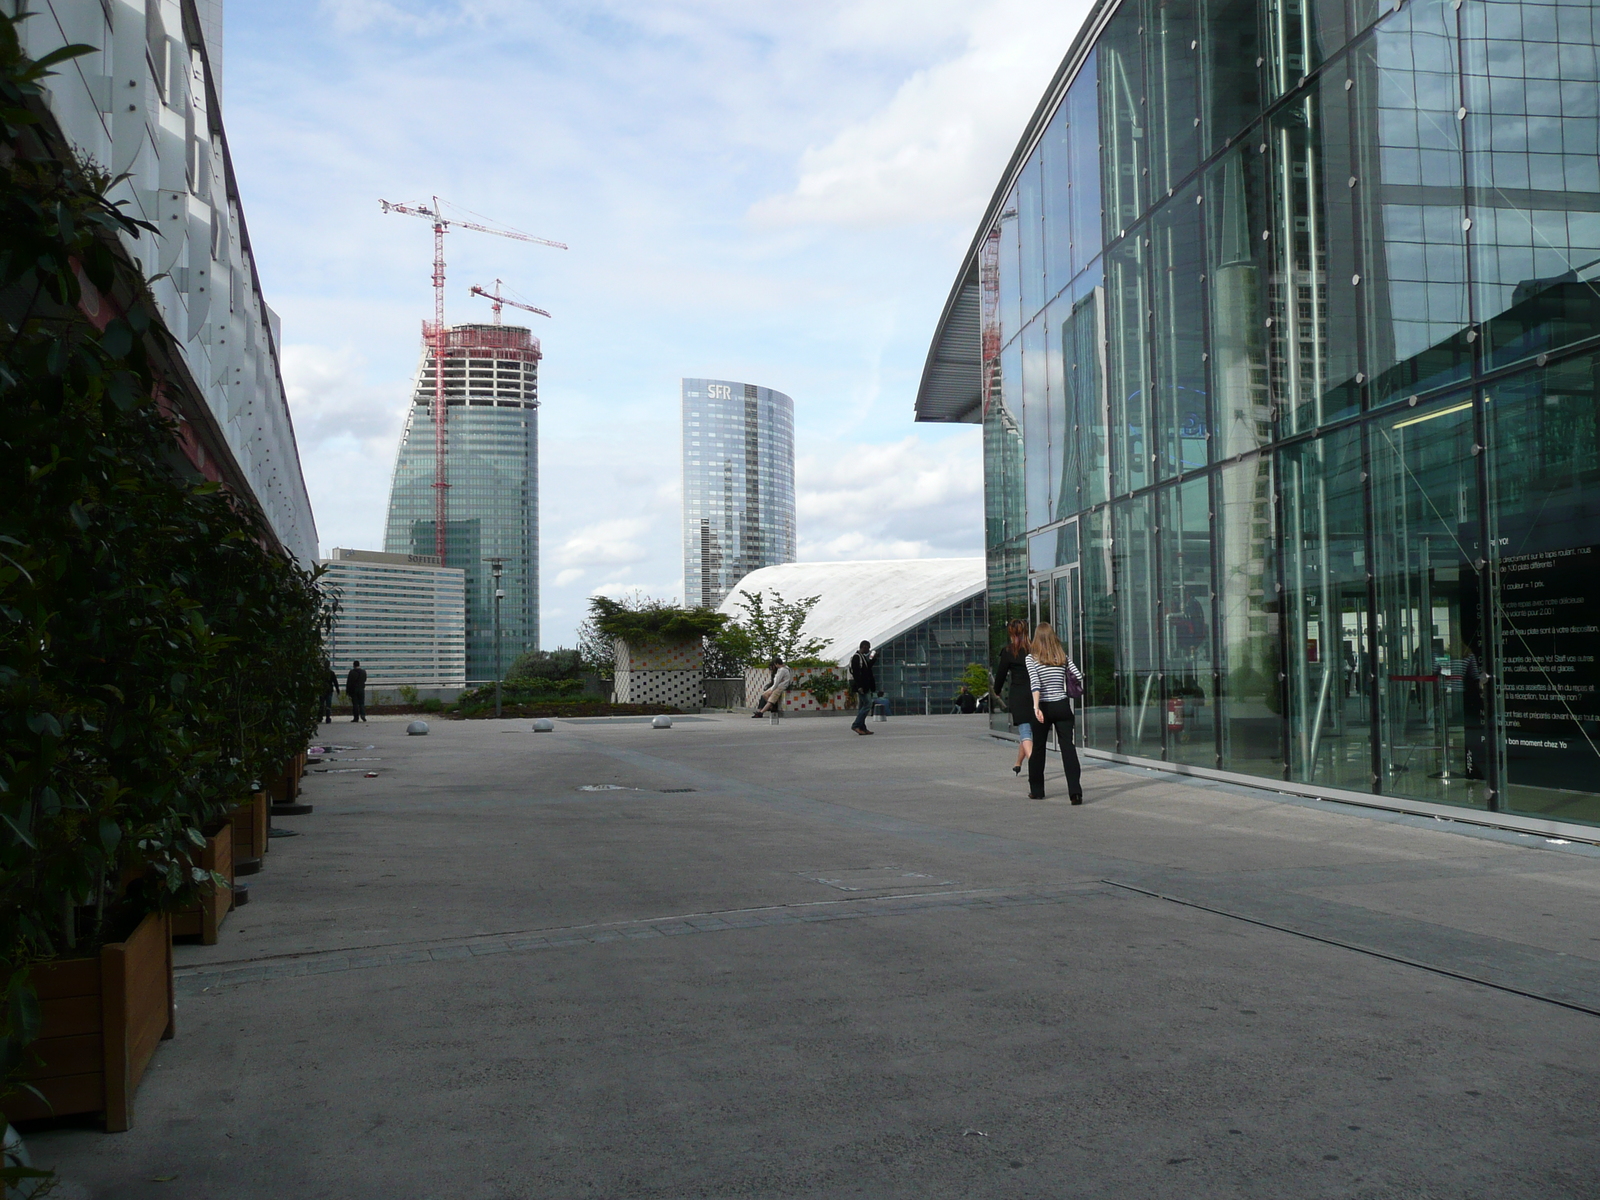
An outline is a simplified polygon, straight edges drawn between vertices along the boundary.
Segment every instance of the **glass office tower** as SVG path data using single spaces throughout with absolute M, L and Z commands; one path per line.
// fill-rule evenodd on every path
M 683 531 L 685 603 L 716 609 L 738 581 L 753 570 L 796 560 L 793 402 L 787 395 L 755 385 L 726 380 L 682 379 Z
M 1078 736 L 1092 751 L 1195 771 L 1287 781 L 1295 790 L 1429 811 L 1435 806 L 1569 822 L 1600 822 L 1600 292 L 1600 115 L 1595 52 L 1600 13 L 1589 1 L 1420 0 L 1104 0 L 1091 14 L 1024 137 L 982 223 L 941 318 L 918 395 L 917 419 L 983 424 L 991 625 L 1019 615 L 1061 624 L 1089 680 Z
M 445 566 L 465 571 L 466 617 L 466 671 L 469 682 L 495 678 L 494 605 L 490 557 L 503 558 L 500 665 L 504 669 L 539 641 L 537 390 L 539 343 L 525 327 L 463 324 L 447 329 L 445 356 L 447 503 Z M 393 474 L 384 547 L 386 553 L 433 556 L 436 546 L 434 393 L 435 389 L 433 349 L 425 345 Z

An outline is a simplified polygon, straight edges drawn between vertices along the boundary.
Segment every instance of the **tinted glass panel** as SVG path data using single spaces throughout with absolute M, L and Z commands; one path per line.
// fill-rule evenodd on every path
M 1051 454 L 1047 378 L 1047 350 L 1049 341 L 1045 321 L 1039 318 L 1025 328 L 1019 342 L 1020 364 L 1025 454 L 1026 502 L 1028 527 L 1035 528 L 1051 521 Z
M 1165 477 L 1207 465 L 1210 429 L 1205 354 L 1205 248 L 1199 188 L 1191 184 L 1154 214 L 1151 225 L 1154 308 L 1154 445 L 1157 473 Z
M 1043 305 L 1046 294 L 1043 201 L 1043 181 L 1039 155 L 1037 151 L 1022 173 L 1017 186 L 1017 228 L 1020 257 L 1021 300 L 1022 304 L 1021 319 L 1028 322 Z
M 1278 778 L 1284 769 L 1282 687 L 1278 677 L 1281 660 L 1280 607 L 1276 593 L 1275 516 L 1271 455 L 1260 455 L 1223 468 L 1216 476 L 1216 520 L 1219 590 L 1217 606 L 1221 766 L 1225 769 Z
M 1080 584 L 1082 603 L 1080 656 L 1077 662 L 1085 675 L 1085 695 L 1078 706 L 1078 733 L 1083 745 L 1114 751 L 1117 745 L 1115 651 L 1116 634 L 1109 509 L 1103 508 L 1084 515 L 1079 522 L 1080 564 Z
M 1259 237 L 1266 230 L 1264 162 L 1253 136 L 1235 147 L 1207 172 L 1202 208 L 1205 214 L 1210 315 L 1212 406 L 1215 433 L 1213 453 L 1218 457 L 1230 457 L 1266 444 L 1271 439 L 1271 406 L 1265 350 L 1264 284 L 1269 243 Z
M 1113 488 L 1119 494 L 1139 489 L 1149 480 L 1152 454 L 1149 434 L 1148 293 L 1144 267 L 1145 250 L 1144 239 L 1136 235 L 1123 240 L 1107 254 L 1108 384 L 1110 394 L 1113 478 Z
M 1209 767 L 1216 767 L 1216 713 L 1213 666 L 1212 629 L 1214 615 L 1209 480 L 1201 477 L 1158 492 L 1164 709 L 1168 760 Z
M 1150 195 L 1154 198 L 1177 186 L 1193 172 L 1199 160 L 1199 66 L 1197 0 L 1147 0 L 1145 44 L 1147 55 L 1148 104 L 1151 145 Z
M 1145 88 L 1143 74 L 1141 20 L 1139 4 L 1123 4 L 1098 41 L 1101 183 L 1103 195 L 1105 239 L 1108 243 L 1134 222 L 1145 208 L 1149 190 L 1149 143 L 1145 119 Z
M 1069 90 L 1063 106 L 1068 120 L 1068 143 L 1071 162 L 1069 186 L 1072 196 L 1072 259 L 1074 272 L 1080 271 L 1098 255 L 1103 247 L 1097 80 L 1097 54 L 1091 53 Z
M 1113 551 L 1116 625 L 1117 697 L 1120 725 L 1120 748 L 1123 753 L 1160 759 L 1163 741 L 1155 571 L 1154 497 L 1149 494 L 1113 505 L 1114 521 Z
M 1223 148 L 1228 139 L 1238 138 L 1258 117 L 1261 109 L 1259 17 L 1257 0 L 1201 0 L 1200 34 L 1202 62 L 1200 100 L 1204 154 L 1209 155 Z

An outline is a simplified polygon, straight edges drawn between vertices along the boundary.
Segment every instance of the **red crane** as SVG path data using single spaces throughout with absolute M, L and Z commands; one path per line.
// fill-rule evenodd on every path
M 434 322 L 423 322 L 424 341 L 433 351 L 435 392 L 433 408 L 436 464 L 435 478 L 436 550 L 442 566 L 445 562 L 446 544 L 448 474 L 446 460 L 446 408 L 444 392 L 444 364 L 447 341 L 444 318 L 444 294 L 445 278 L 444 235 L 453 227 L 487 233 L 512 239 L 562 249 L 568 248 L 565 244 L 511 230 L 443 217 L 441 201 L 435 196 L 430 207 L 422 205 L 407 205 L 380 200 L 384 213 L 395 212 L 427 219 L 433 224 L 434 240 L 433 282 L 435 298 Z
M 550 319 L 551 314 L 544 310 L 509 298 L 499 294 L 504 281 L 495 279 L 495 287 L 492 292 L 475 285 L 470 288 L 470 294 L 483 297 L 492 301 L 493 322 L 496 326 L 501 324 L 501 307 L 506 304 Z

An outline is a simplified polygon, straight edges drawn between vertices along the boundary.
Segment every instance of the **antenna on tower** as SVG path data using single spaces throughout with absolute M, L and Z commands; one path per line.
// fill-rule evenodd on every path
M 444 236 L 452 227 L 456 227 L 565 250 L 566 244 L 529 235 L 507 227 L 497 228 L 482 224 L 447 218 L 442 214 L 442 202 L 434 195 L 431 208 L 422 204 L 409 205 L 380 200 L 383 211 L 415 216 L 432 222 L 434 237 L 434 258 L 433 279 L 435 310 L 433 323 L 424 322 L 424 340 L 433 352 L 435 391 L 433 409 L 435 433 L 435 477 L 436 553 L 442 566 L 446 558 L 447 492 L 449 485 L 446 457 L 446 409 L 444 391 L 444 362 L 448 341 L 444 319 L 444 295 L 445 277 Z

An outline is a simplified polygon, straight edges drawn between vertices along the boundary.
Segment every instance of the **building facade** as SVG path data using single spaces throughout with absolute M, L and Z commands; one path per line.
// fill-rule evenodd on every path
M 258 507 L 282 546 L 308 569 L 317 557 L 317 537 L 280 372 L 278 319 L 264 300 L 223 127 L 221 109 L 221 1 L 207 0 L 40 0 L 18 27 L 23 51 L 35 60 L 68 44 L 90 45 L 95 51 L 58 65 L 46 82 L 46 137 L 56 137 L 117 180 L 108 195 L 129 214 L 159 231 L 121 240 L 124 252 L 143 269 L 159 319 L 173 339 L 157 356 L 173 384 L 166 397 L 182 422 L 182 450 L 194 469 Z M 111 302 L 88 288 L 95 317 Z
M 1533 829 L 1600 820 L 1600 342 L 1600 121 L 1594 5 L 1497 0 L 1101 0 L 1067 54 L 998 187 L 942 314 L 918 394 L 917 419 L 983 424 L 991 637 L 1013 615 L 1058 622 L 1089 679 L 1078 734 L 1091 753 L 1242 779 L 1271 779 L 1276 788 Z
M 322 589 L 339 602 L 330 641 L 332 663 L 341 675 L 357 659 L 368 672 L 369 687 L 461 688 L 466 680 L 464 570 L 440 566 L 437 556 L 383 553 L 335 548 L 330 559 L 323 561 Z
M 539 341 L 525 327 L 470 324 L 450 327 L 446 333 L 444 374 L 447 496 L 445 565 L 464 571 L 466 606 L 466 671 L 469 682 L 490 681 L 525 651 L 539 647 L 538 392 Z M 425 342 L 392 479 L 384 546 L 388 554 L 436 557 L 435 382 L 433 349 Z M 491 558 L 502 559 L 499 655 L 495 645 L 495 597 Z
M 682 379 L 683 528 L 685 604 L 716 608 L 739 580 L 752 571 L 774 564 L 792 562 L 796 556 L 796 519 L 794 481 L 793 401 L 787 395 L 755 385 L 729 381 Z

